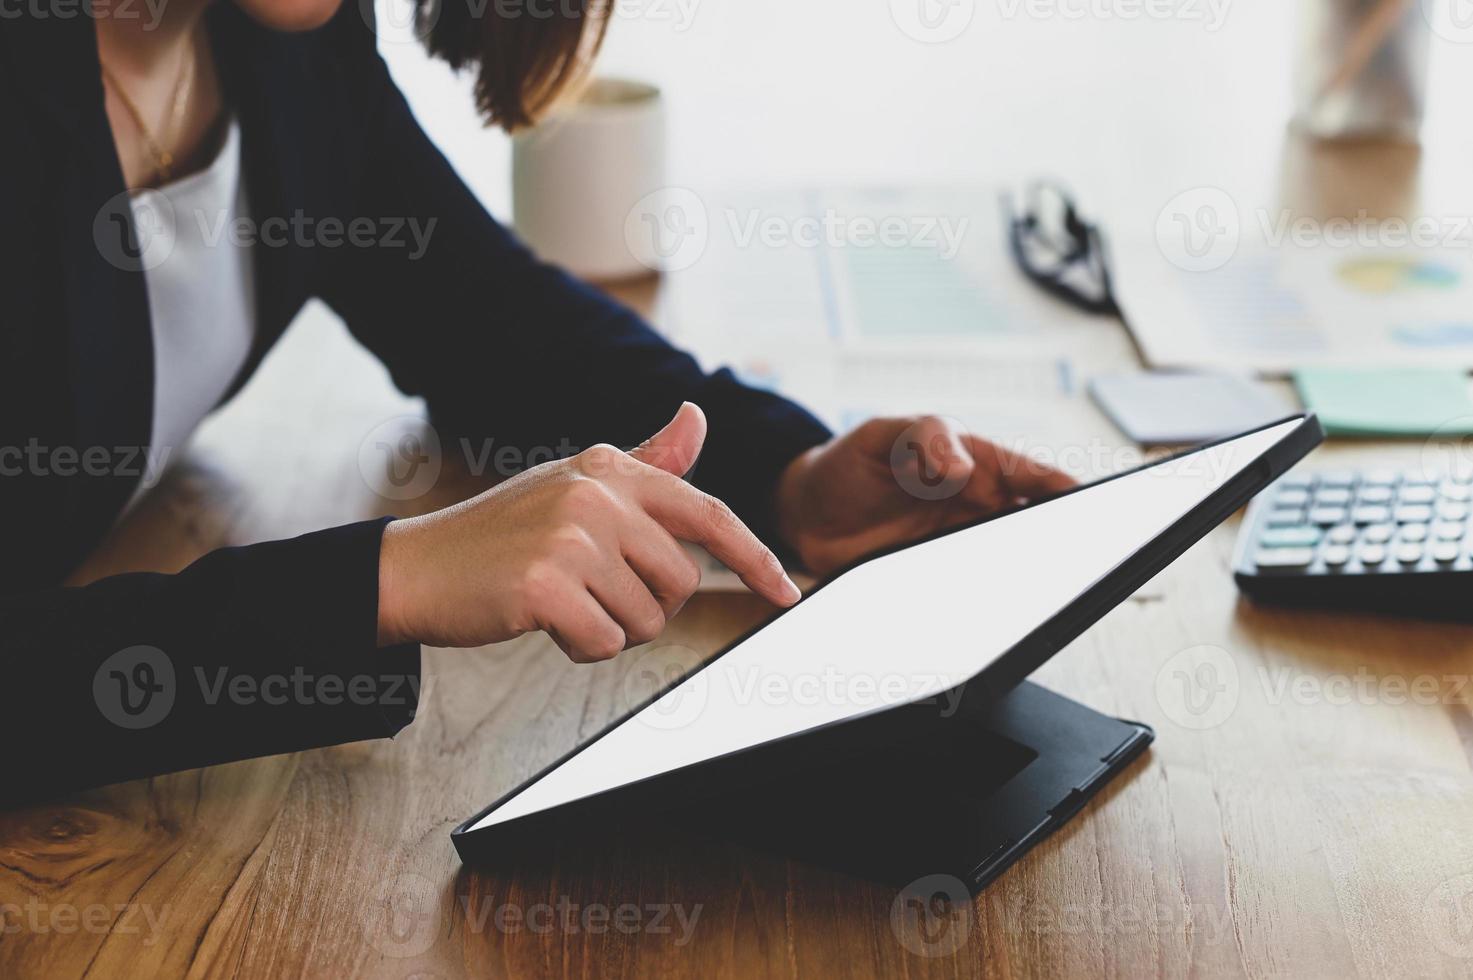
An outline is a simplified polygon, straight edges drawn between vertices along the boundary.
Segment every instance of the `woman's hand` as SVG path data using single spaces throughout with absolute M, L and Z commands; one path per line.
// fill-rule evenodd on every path
M 664 429 L 629 454 L 610 446 L 596 446 L 572 458 L 537 466 L 464 503 L 425 516 L 392 522 L 385 530 L 380 559 L 379 643 L 417 641 L 436 646 L 472 647 L 544 629 L 574 662 L 608 659 L 623 649 L 653 640 L 699 585 L 700 571 L 678 541 L 696 542 L 736 572 L 757 593 L 784 607 L 801 597 L 776 558 L 723 503 L 681 480 L 698 455 L 706 434 L 706 420 L 698 407 L 687 402 Z
M 1061 492 L 1075 483 L 1068 475 L 966 432 L 944 418 L 874 418 L 846 435 L 810 450 L 787 467 L 776 490 L 780 533 L 809 569 L 821 575 L 881 548 L 922 537 L 941 528 L 971 521 L 1019 502 Z

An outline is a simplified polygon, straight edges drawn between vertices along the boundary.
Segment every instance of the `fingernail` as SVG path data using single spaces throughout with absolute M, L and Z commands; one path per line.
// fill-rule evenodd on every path
M 783 578 L 787 600 L 790 605 L 796 602 L 802 598 L 802 592 L 798 587 L 785 572 Z

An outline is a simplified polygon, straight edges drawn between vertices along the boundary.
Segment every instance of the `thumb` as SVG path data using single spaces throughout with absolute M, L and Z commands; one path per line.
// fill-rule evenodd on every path
M 707 422 L 703 411 L 693 403 L 684 401 L 673 418 L 666 426 L 635 449 L 631 450 L 630 455 L 637 460 L 683 478 L 694 465 L 706 438 Z

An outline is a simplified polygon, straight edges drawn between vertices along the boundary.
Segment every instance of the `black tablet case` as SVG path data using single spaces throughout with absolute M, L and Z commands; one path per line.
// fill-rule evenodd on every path
M 817 766 L 783 767 L 769 778 L 675 808 L 664 819 L 670 824 L 899 887 L 936 874 L 949 875 L 977 892 L 1076 813 L 1098 791 L 1145 750 L 1155 736 L 1148 726 L 1114 719 L 1026 681 L 994 703 L 964 698 L 955 713 L 913 712 L 908 726 L 890 726 L 871 739 L 853 732 L 847 750 Z
M 472 830 L 484 816 L 582 749 L 583 745 L 456 828 L 451 838 L 463 862 L 484 866 L 526 862 L 529 854 L 551 851 L 564 835 L 631 818 L 672 820 L 755 846 L 899 886 L 936 873 L 950 874 L 977 891 L 1065 821 L 1153 741 L 1153 732 L 1142 724 L 1115 720 L 1023 680 L 1027 675 L 1153 577 L 1321 442 L 1324 431 L 1310 414 L 1289 435 L 951 695 L 892 708 L 746 749 L 501 824 Z M 642 709 L 641 705 L 600 733 L 594 741 Z M 745 635 L 710 660 L 742 643 Z

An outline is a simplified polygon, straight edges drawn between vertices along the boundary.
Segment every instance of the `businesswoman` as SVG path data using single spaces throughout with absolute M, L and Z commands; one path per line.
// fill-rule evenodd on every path
M 776 605 L 798 599 L 769 546 L 823 573 L 866 552 L 1066 485 L 1067 479 L 932 419 L 875 420 L 838 440 L 799 406 L 697 367 L 630 313 L 535 259 L 483 210 L 420 130 L 378 56 L 366 5 L 329 0 L 100 0 L 89 10 L 61 0 L 9 6 L 0 26 L 0 365 L 0 658 L 0 725 L 8 750 L 2 792 L 16 799 L 235 759 L 394 734 L 413 718 L 420 643 L 468 648 L 543 629 L 575 660 L 598 660 L 655 637 L 698 584 L 678 539 L 702 543 Z M 139 447 L 178 447 L 204 415 L 238 390 L 310 296 L 326 300 L 405 392 L 425 397 L 440 431 L 520 446 L 589 446 L 577 456 L 533 468 L 470 501 L 417 519 L 367 522 L 210 554 L 178 574 L 124 574 L 75 589 L 59 585 L 117 519 L 139 487 Z M 604 29 L 601 5 L 443 2 L 429 43 L 438 54 L 478 72 L 477 101 L 489 121 L 512 129 L 529 123 L 581 77 Z M 892 470 L 892 448 L 904 432 L 914 467 L 954 483 L 954 494 L 930 501 L 905 493 Z M 167 256 L 154 256 L 150 222 L 169 209 L 177 219 Z M 408 225 L 431 231 L 418 250 L 374 229 Z M 209 234 L 221 228 L 256 228 L 254 236 Z M 680 478 L 701 453 L 695 487 Z

